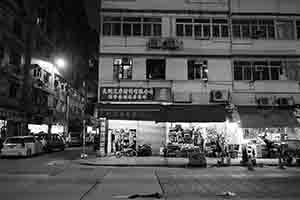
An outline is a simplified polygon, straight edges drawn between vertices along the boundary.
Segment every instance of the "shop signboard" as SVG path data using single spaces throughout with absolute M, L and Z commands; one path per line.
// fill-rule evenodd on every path
M 129 87 L 102 87 L 100 90 L 100 95 L 101 101 L 153 101 L 154 99 L 154 88 L 147 88 Z
M 100 109 L 99 114 L 99 116 L 105 117 L 109 119 L 113 119 L 134 120 L 156 120 L 160 119 L 161 115 L 161 113 L 156 111 L 149 111 L 145 110 L 135 111 L 118 111 L 114 110 L 108 111 L 101 111 Z
M 155 88 L 155 93 L 154 91 L 155 96 L 154 100 L 157 101 L 171 101 L 171 88 Z
M 103 118 L 101 118 L 100 121 L 100 137 L 99 150 L 102 155 L 105 154 L 105 140 L 107 129 L 107 120 Z

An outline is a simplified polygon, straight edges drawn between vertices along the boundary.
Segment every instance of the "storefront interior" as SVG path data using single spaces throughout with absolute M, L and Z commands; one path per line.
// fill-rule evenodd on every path
M 49 128 L 47 124 L 40 124 L 42 125 L 36 124 L 28 124 L 28 128 L 31 133 L 36 134 L 43 132 L 44 133 L 48 133 L 48 128 Z M 60 134 L 64 132 L 64 127 L 63 125 L 55 124 L 57 125 L 52 125 L 51 128 L 51 133 L 53 134 L 57 133 L 55 134 Z

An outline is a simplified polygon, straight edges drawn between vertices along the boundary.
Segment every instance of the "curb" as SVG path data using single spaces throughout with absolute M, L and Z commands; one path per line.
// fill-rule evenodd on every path
M 79 162 L 80 165 L 91 166 L 98 166 L 115 167 L 158 167 L 175 168 L 186 168 L 189 166 L 185 165 L 172 165 L 160 164 L 162 165 L 156 164 L 147 164 L 149 165 L 145 164 L 105 164 L 91 163 L 83 162 Z
M 110 164 L 100 163 L 88 162 L 84 162 L 78 161 L 77 163 L 81 165 L 90 166 L 94 166 L 119 167 L 157 167 L 176 168 L 210 168 L 215 167 L 219 168 L 226 167 L 246 167 L 245 165 L 239 164 L 232 164 L 228 166 L 219 166 L 216 164 L 207 164 L 207 166 L 205 167 L 193 166 L 186 164 L 174 164 L 170 165 L 166 164 Z M 264 165 L 261 167 L 267 166 L 276 167 L 280 166 L 277 164 L 262 164 Z M 300 166 L 293 165 L 291 166 L 288 167 L 298 167 Z M 255 167 L 258 168 L 262 168 L 259 166 Z

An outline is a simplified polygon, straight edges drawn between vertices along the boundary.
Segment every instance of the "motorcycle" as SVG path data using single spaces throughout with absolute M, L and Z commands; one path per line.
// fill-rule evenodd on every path
M 138 148 L 137 155 L 140 156 L 152 156 L 152 149 L 151 145 L 145 144 L 141 145 L 139 145 Z
M 123 156 L 131 157 L 136 156 L 137 156 L 137 153 L 133 147 L 134 146 L 129 146 L 125 148 L 124 147 L 121 151 L 117 151 L 115 154 L 116 157 L 119 158 Z

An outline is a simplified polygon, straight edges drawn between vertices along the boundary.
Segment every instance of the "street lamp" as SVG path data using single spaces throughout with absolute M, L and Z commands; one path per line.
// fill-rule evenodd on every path
M 55 59 L 55 64 L 60 68 L 64 68 L 66 65 L 66 61 L 62 58 L 59 58 Z

